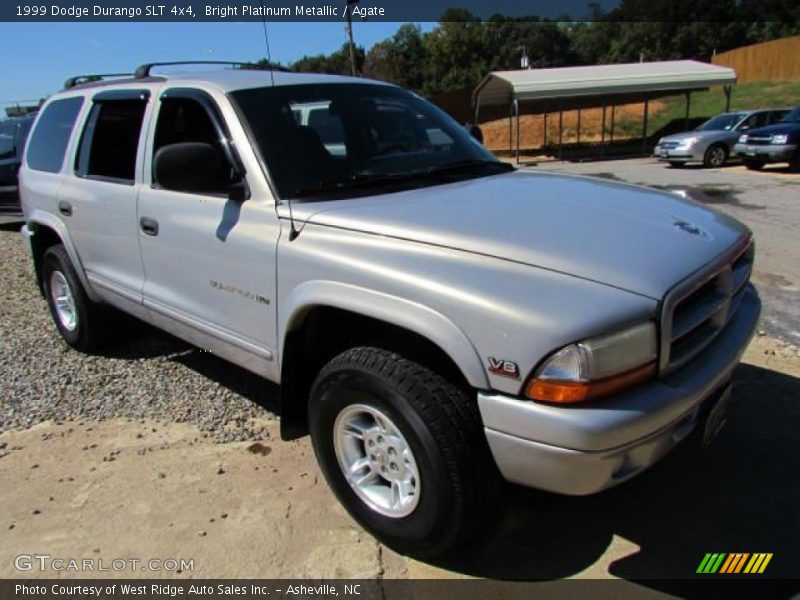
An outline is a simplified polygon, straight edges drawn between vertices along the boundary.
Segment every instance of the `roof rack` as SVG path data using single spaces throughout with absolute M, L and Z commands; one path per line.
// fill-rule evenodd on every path
M 174 61 L 168 62 L 146 63 L 137 67 L 134 73 L 134 77 L 139 79 L 148 77 L 151 71 L 154 67 L 183 65 L 202 65 L 206 64 L 213 65 L 224 65 L 235 66 L 241 68 L 247 68 L 253 70 L 271 70 L 270 68 L 261 69 L 253 63 L 242 62 L 238 61 Z M 272 66 L 271 69 L 272 70 L 287 71 L 284 67 L 276 66 Z
M 90 74 L 73 76 L 67 79 L 64 84 L 64 89 L 69 89 L 81 84 L 100 80 L 111 77 L 129 77 L 131 73 L 110 73 L 106 74 Z

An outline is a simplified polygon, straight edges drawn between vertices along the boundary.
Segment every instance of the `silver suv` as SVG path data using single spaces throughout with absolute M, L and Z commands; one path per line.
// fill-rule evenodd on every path
M 753 259 L 752 234 L 740 222 L 675 195 L 591 178 L 517 170 L 497 161 L 453 119 L 417 95 L 381 82 L 333 76 L 238 70 L 154 76 L 148 64 L 133 77 L 74 86 L 50 97 L 33 128 L 20 177 L 28 239 L 38 280 L 60 334 L 74 348 L 88 352 L 103 342 L 118 308 L 281 385 L 281 427 L 286 439 L 310 433 L 321 469 L 340 501 L 366 529 L 398 550 L 419 555 L 441 554 L 490 518 L 501 479 L 564 494 L 591 494 L 625 481 L 651 466 L 695 429 L 707 444 L 723 424 L 733 371 L 756 325 L 761 303 L 749 280 Z M 326 118 L 297 119 L 310 106 L 327 112 Z

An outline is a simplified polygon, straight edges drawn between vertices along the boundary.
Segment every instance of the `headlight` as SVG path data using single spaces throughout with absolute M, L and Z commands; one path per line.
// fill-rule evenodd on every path
M 788 141 L 788 134 L 777 134 L 771 136 L 770 143 L 778 145 L 786 144 Z
M 748 135 L 746 134 L 742 134 L 738 139 L 738 143 L 742 144 L 746 143 L 748 139 Z
M 556 403 L 574 403 L 609 395 L 653 377 L 656 371 L 657 341 L 656 328 L 654 322 L 646 322 L 615 333 L 597 337 L 564 347 L 548 358 L 537 370 L 526 386 L 526 395 L 533 400 Z
M 689 137 L 691 138 L 687 138 L 680 140 L 679 139 L 678 146 L 683 147 L 688 147 L 694 144 L 699 139 L 696 137 Z

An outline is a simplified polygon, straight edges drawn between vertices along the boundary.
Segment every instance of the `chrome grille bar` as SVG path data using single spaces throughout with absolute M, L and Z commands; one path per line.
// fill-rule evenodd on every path
M 695 357 L 712 342 L 734 315 L 738 307 L 751 273 L 754 253 L 752 241 L 749 236 L 740 241 L 725 254 L 673 288 L 666 296 L 662 308 L 660 358 L 660 373 L 666 374 L 680 368 Z

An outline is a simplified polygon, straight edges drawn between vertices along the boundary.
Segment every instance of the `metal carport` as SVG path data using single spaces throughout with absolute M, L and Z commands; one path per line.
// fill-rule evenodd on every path
M 561 154 L 563 114 L 564 110 L 578 110 L 578 143 L 580 143 L 580 109 L 603 107 L 603 126 L 601 130 L 601 154 L 605 147 L 606 108 L 610 104 L 612 109 L 611 124 L 611 138 L 613 142 L 614 110 L 615 105 L 644 102 L 643 133 L 642 143 L 645 149 L 649 100 L 679 93 L 686 94 L 686 119 L 688 123 L 691 92 L 704 90 L 712 86 L 722 85 L 726 95 L 726 110 L 729 110 L 731 87 L 737 82 L 734 69 L 691 60 L 669 61 L 491 72 L 477 85 L 472 95 L 475 123 L 478 124 L 481 106 L 509 106 L 509 132 L 512 117 L 516 117 L 516 159 L 519 163 L 519 126 L 520 104 L 526 103 L 528 112 L 546 114 L 553 112 L 559 112 L 559 155 Z

